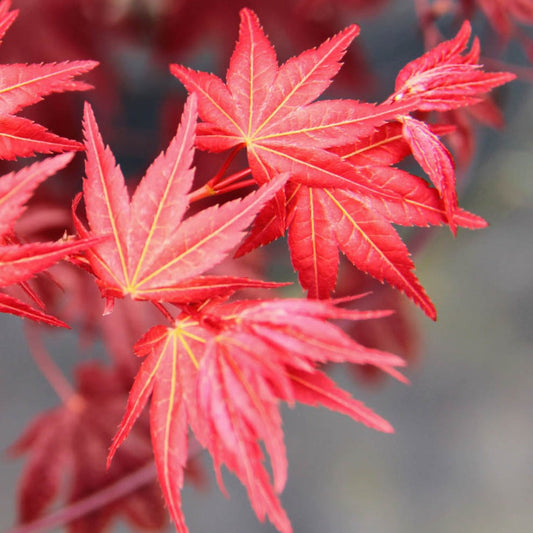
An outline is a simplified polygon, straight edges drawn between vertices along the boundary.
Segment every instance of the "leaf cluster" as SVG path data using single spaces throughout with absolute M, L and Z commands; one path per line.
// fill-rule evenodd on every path
M 67 500 L 73 502 L 154 458 L 167 509 L 180 533 L 188 532 L 180 498 L 193 439 L 212 456 L 220 487 L 223 491 L 222 466 L 235 474 L 245 486 L 259 520 L 269 519 L 281 533 L 293 531 L 279 498 L 287 480 L 287 463 L 279 406 L 300 403 L 329 408 L 377 430 L 392 433 L 391 425 L 334 383 L 324 370 L 329 363 L 348 363 L 404 378 L 398 369 L 406 363 L 396 355 L 359 343 L 340 326 L 360 327 L 391 314 L 389 310 L 365 311 L 348 308 L 357 297 L 351 289 L 343 299 L 332 299 L 342 273 L 340 253 L 358 270 L 404 294 L 434 320 L 436 309 L 414 272 L 414 263 L 395 226 L 448 226 L 455 236 L 459 228 L 480 229 L 487 222 L 458 206 L 454 159 L 440 138 L 455 131 L 453 126 L 440 124 L 437 118 L 485 102 L 489 92 L 515 78 L 508 72 L 486 72 L 480 64 L 480 46 L 466 21 L 453 39 L 440 43 L 399 71 L 393 93 L 381 102 L 324 98 L 360 28 L 353 24 L 319 45 L 281 63 L 255 12 L 241 9 L 239 33 L 225 79 L 173 63 L 169 71 L 182 82 L 189 94 L 175 135 L 131 191 L 110 147 L 105 144 L 92 106 L 86 102 L 83 117 L 83 143 L 60 137 L 17 113 L 54 92 L 87 90 L 91 86 L 75 78 L 95 68 L 95 61 L 0 65 L 0 158 L 12 159 L 40 154 L 60 153 L 0 178 L 0 310 L 53 326 L 68 327 L 60 312 L 50 313 L 30 281 L 38 276 L 68 286 L 67 274 L 56 279 L 44 271 L 64 258 L 95 280 L 100 296 L 86 296 L 86 277 L 72 289 L 83 307 L 100 306 L 103 316 L 98 324 L 113 353 L 113 368 L 81 367 L 75 392 L 65 405 L 40 416 L 13 447 L 16 452 L 31 454 L 21 487 L 20 519 L 27 522 L 41 515 L 60 491 L 63 468 L 71 470 L 72 484 Z M 71 213 L 75 234 L 50 242 L 25 242 L 14 227 L 38 185 L 70 163 L 75 150 L 85 150 L 84 190 L 73 199 Z M 245 275 L 235 267 L 216 272 L 227 258 L 242 257 L 286 235 L 291 260 L 306 298 L 250 297 L 252 290 L 275 289 L 284 285 Z M 115 515 L 122 514 L 139 527 L 160 528 L 164 519 L 153 483 L 128 499 L 109 506 L 72 526 L 72 531 L 101 531 Z M 196 189 L 194 162 L 198 152 L 227 154 L 219 170 Z M 8 0 L 0 1 L 0 38 L 16 18 Z M 151 307 L 150 326 L 132 327 L 144 304 Z M 421 175 L 406 171 L 401 162 L 412 156 Z M 44 493 L 37 492 L 33 482 L 40 475 L 46 482 Z M 117 350 L 113 336 L 126 339 L 127 347 Z M 107 475 L 104 469 L 106 447 L 112 440 Z M 198 201 L 210 198 L 217 203 L 198 209 Z M 26 300 L 9 293 L 16 286 L 26 294 Z M 245 168 L 229 170 L 242 159 Z M 134 345 L 128 327 L 140 338 Z M 127 399 L 125 414 L 120 406 Z

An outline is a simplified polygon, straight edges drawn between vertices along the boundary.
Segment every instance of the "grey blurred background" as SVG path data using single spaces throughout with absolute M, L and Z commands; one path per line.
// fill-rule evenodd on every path
M 413 383 L 409 386 L 389 381 L 375 387 L 358 386 L 340 370 L 334 373 L 339 382 L 393 423 L 395 435 L 381 435 L 323 409 L 301 407 L 283 412 L 289 461 L 289 481 L 282 498 L 296 533 L 396 533 L 529 532 L 533 521 L 533 213 L 533 135 L 533 92 L 530 85 L 518 83 L 509 91 L 508 120 L 505 131 L 484 133 L 471 171 L 472 181 L 462 206 L 486 218 L 492 226 L 480 232 L 460 231 L 456 240 L 442 228 L 417 260 L 417 273 L 438 308 L 439 320 L 434 324 L 412 307 L 423 335 L 421 361 L 407 372 Z M 38 411 L 58 404 L 56 396 L 33 365 L 24 340 L 21 319 L 0 314 L 0 449 L 5 450 Z M 266 533 L 275 529 L 258 523 L 241 486 L 227 475 L 231 499 L 227 502 L 213 481 L 206 491 L 185 488 L 184 507 L 191 533 Z M 392 67 L 386 49 L 398 43 L 408 60 L 419 52 L 413 43 L 419 43 L 409 6 L 396 2 L 396 21 L 364 20 L 362 39 L 383 69 Z M 17 477 L 24 463 L 3 458 L 0 467 L 0 532 L 13 525 Z M 72 366 L 77 342 L 74 335 L 61 333 L 49 345 L 66 371 Z M 396 23 L 406 14 L 405 26 Z

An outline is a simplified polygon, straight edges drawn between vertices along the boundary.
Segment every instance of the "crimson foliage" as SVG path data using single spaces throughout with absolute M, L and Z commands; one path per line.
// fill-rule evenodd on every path
M 382 349 L 365 327 L 367 320 L 382 320 L 392 312 L 347 309 L 357 298 L 354 284 L 343 282 L 339 250 L 356 269 L 405 294 L 433 320 L 437 311 L 416 276 L 409 251 L 394 226 L 447 225 L 455 236 L 458 228 L 479 229 L 487 225 L 483 219 L 458 207 L 454 158 L 440 137 L 456 133 L 451 114 L 482 103 L 486 116 L 495 117 L 487 93 L 515 78 L 510 72 L 486 72 L 480 63 L 480 44 L 465 21 L 454 38 L 439 43 L 399 71 L 393 93 L 378 104 L 348 98 L 323 99 L 360 27 L 353 25 L 280 65 L 273 46 L 251 8 L 240 10 L 240 29 L 225 79 L 174 63 L 169 68 L 189 92 L 179 126 L 167 149 L 156 158 L 131 192 L 110 148 L 104 144 L 91 104 L 84 104 L 83 144 L 55 134 L 16 113 L 53 93 L 90 89 L 89 84 L 75 79 L 98 65 L 88 60 L 0 66 L 0 159 L 65 152 L 0 177 L 0 288 L 0 310 L 49 325 L 68 327 L 66 321 L 82 320 L 86 330 L 99 331 L 111 351 L 112 368 L 81 366 L 76 389 L 64 406 L 39 416 L 12 450 L 31 454 L 20 489 L 20 519 L 28 522 L 42 515 L 58 494 L 64 468 L 72 478 L 69 503 L 86 496 L 155 458 L 158 479 L 168 510 L 180 533 L 188 531 L 180 502 L 192 438 L 211 454 L 222 490 L 221 466 L 227 467 L 245 486 L 259 520 L 267 518 L 283 533 L 293 531 L 279 499 L 288 474 L 280 411 L 282 402 L 328 407 L 379 431 L 392 432 L 390 424 L 338 386 L 325 374 L 326 363 L 348 363 L 385 372 L 401 380 L 404 360 Z M 85 150 L 83 190 L 71 204 L 73 235 L 66 231 L 59 240 L 34 241 L 49 211 L 41 211 L 41 224 L 22 235 L 15 227 L 38 185 L 71 162 L 75 150 Z M 119 513 L 139 527 L 161 528 L 164 521 L 155 483 L 70 524 L 71 531 L 100 531 Z M 265 297 L 265 289 L 278 289 L 286 284 L 262 280 L 257 263 L 224 262 L 234 254 L 242 258 L 286 234 L 293 266 L 307 298 Z M 512 17 L 527 18 L 516 2 L 509 3 L 508 18 L 499 23 L 497 1 L 479 3 L 497 30 L 508 35 Z M 194 157 L 215 152 L 228 154 L 212 178 L 195 177 Z M 64 285 L 78 313 L 63 309 L 43 279 Z M 0 33 L 2 37 L 18 15 L 7 0 L 0 1 Z M 296 11 L 306 25 L 305 12 L 320 10 L 322 2 L 301 1 Z M 65 3 L 51 2 L 47 11 L 58 23 Z M 415 175 L 402 164 L 410 155 L 426 177 Z M 422 24 L 427 36 L 437 35 L 428 12 Z M 344 331 L 358 329 L 371 347 L 364 346 Z M 365 7 L 366 2 L 337 2 L 333 9 Z M 104 473 L 105 450 L 111 444 L 109 476 Z M 123 32 L 133 31 L 126 10 Z M 39 274 L 63 259 L 53 274 Z M 89 278 L 94 278 L 100 295 L 90 289 Z M 205 206 L 200 201 L 214 198 L 218 203 Z M 104 318 L 90 313 L 99 305 Z M 330 299 L 337 289 L 344 298 Z M 149 402 L 149 418 L 142 413 Z M 231 165 L 243 164 L 230 174 Z M 38 476 L 47 482 L 37 487 Z

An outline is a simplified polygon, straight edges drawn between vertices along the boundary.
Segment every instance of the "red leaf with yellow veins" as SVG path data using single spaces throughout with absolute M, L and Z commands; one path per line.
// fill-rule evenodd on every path
M 23 108 L 41 101 L 43 97 L 52 93 L 90 89 L 91 85 L 73 79 L 95 68 L 98 63 L 94 61 L 66 61 L 68 62 L 41 64 L 22 64 L 0 65 L 0 159 L 10 159 L 31 156 L 37 153 L 49 153 L 79 150 L 84 147 L 78 142 L 55 135 L 42 126 L 24 118 L 15 116 Z M 0 4 L 0 39 L 16 18 L 19 11 L 9 11 L 11 0 L 3 0 Z
M 26 210 L 24 205 L 31 196 L 38 185 L 50 176 L 65 166 L 71 161 L 73 154 L 65 154 L 50 158 L 44 160 L 24 168 L 15 173 L 11 173 L 0 177 L 0 238 L 7 233 L 12 230 L 15 222 L 22 214 Z
M 291 256 L 303 287 L 308 290 L 311 297 L 327 297 L 334 288 L 337 275 L 338 250 L 340 249 L 357 268 L 369 274 L 380 281 L 385 281 L 403 292 L 425 311 L 429 317 L 435 319 L 436 310 L 413 272 L 414 266 L 410 259 L 408 250 L 390 223 L 378 212 L 364 204 L 358 195 L 338 189 L 312 189 L 301 185 L 289 208 L 292 214 L 289 229 L 289 241 L 291 245 Z
M 69 328 L 69 326 L 62 321 L 53 316 L 32 307 L 16 298 L 0 292 L 0 312 L 12 314 L 38 322 L 44 323 L 52 326 Z
M 286 177 L 281 176 L 243 199 L 208 208 L 183 220 L 188 204 L 188 194 L 194 175 L 192 167 L 194 132 L 196 121 L 196 98 L 192 96 L 185 107 L 181 124 L 168 149 L 157 158 L 147 172 L 130 200 L 122 174 L 110 150 L 104 146 L 92 111 L 87 104 L 84 121 L 87 155 L 86 172 L 87 178 L 84 182 L 84 197 L 89 225 L 93 235 L 109 236 L 108 240 L 92 248 L 88 253 L 90 264 L 104 296 L 112 298 L 130 295 L 135 299 L 145 299 L 183 302 L 200 300 L 217 294 L 230 292 L 242 286 L 264 286 L 261 282 L 226 277 L 195 279 L 221 261 L 243 238 L 244 232 L 260 209 L 284 184 Z M 76 225 L 81 236 L 86 235 L 86 231 L 76 218 Z
M 291 405 L 296 401 L 316 406 L 321 405 L 342 413 L 377 430 L 391 432 L 391 425 L 337 386 L 319 370 L 318 365 L 329 362 L 345 362 L 389 368 L 403 365 L 402 359 L 387 353 L 365 348 L 327 320 L 332 319 L 360 320 L 385 316 L 387 312 L 363 312 L 340 309 L 328 301 L 288 300 L 244 301 L 224 304 L 213 302 L 183 312 L 171 327 L 154 326 L 136 345 L 136 354 L 145 357 L 130 393 L 127 409 L 110 451 L 110 459 L 127 436 L 151 396 L 150 418 L 152 438 L 159 479 L 171 514 L 179 533 L 187 532 L 181 505 L 180 491 L 183 483 L 183 470 L 187 457 L 187 434 L 190 426 L 196 438 L 212 455 L 222 489 L 220 467 L 224 465 L 237 476 L 246 487 L 252 505 L 260 521 L 267 517 L 281 533 L 289 533 L 293 530 L 278 497 L 286 482 L 287 465 L 279 407 L 281 400 Z M 272 479 L 265 466 L 260 441 L 264 443 L 272 467 Z
M 190 70 L 179 65 L 171 65 L 171 71 L 185 85 L 189 92 L 198 95 L 199 114 L 203 122 L 199 125 L 197 145 L 202 149 L 221 151 L 240 145 L 246 146 L 252 173 L 258 184 L 268 181 L 269 167 L 277 172 L 288 172 L 291 178 L 311 186 L 338 187 L 350 187 L 350 181 L 344 177 L 340 160 L 335 156 L 325 153 L 323 149 L 346 144 L 356 137 L 367 135 L 387 120 L 414 109 L 413 102 L 377 105 L 350 100 L 327 100 L 314 102 L 327 88 L 341 67 L 341 61 L 349 44 L 359 34 L 359 28 L 353 24 L 315 49 L 307 50 L 278 67 L 276 55 L 255 14 L 250 9 L 242 9 L 239 38 L 231 59 L 226 84 L 214 75 Z
M 466 25 L 457 37 L 407 65 L 398 76 L 397 92 L 383 104 L 378 105 L 350 100 L 316 100 L 328 86 L 338 71 L 346 49 L 358 32 L 357 26 L 350 26 L 315 49 L 308 50 L 279 66 L 273 48 L 253 12 L 243 8 L 238 41 L 232 55 L 225 83 L 214 75 L 190 70 L 178 65 L 171 65 L 171 72 L 182 81 L 190 93 L 198 96 L 200 119 L 197 144 L 200 149 L 220 151 L 239 146 L 245 147 L 253 177 L 260 184 L 267 183 L 280 172 L 287 172 L 290 178 L 288 186 L 266 205 L 256 219 L 251 233 L 236 254 L 241 255 L 281 236 L 288 227 L 291 256 L 301 284 L 311 298 L 327 298 L 335 289 L 339 248 L 360 269 L 404 292 L 435 319 L 435 309 L 414 274 L 408 251 L 390 224 L 425 225 L 447 223 L 455 234 L 458 226 L 483 227 L 484 221 L 459 209 L 457 203 L 453 160 L 430 126 L 409 116 L 412 111 L 428 109 L 431 101 L 441 110 L 438 98 L 460 99 L 463 90 L 465 106 L 475 102 L 492 88 L 512 79 L 507 73 L 485 74 L 478 65 L 479 52 L 477 41 L 470 52 L 463 54 L 470 32 Z M 434 189 L 421 179 L 393 167 L 411 152 L 434 184 Z M 428 83 L 432 86 L 427 93 L 420 88 Z M 466 75 L 464 89 L 457 80 Z
M 83 250 L 101 239 L 66 240 L 57 242 L 18 244 L 16 239 L 10 238 L 15 223 L 25 210 L 25 204 L 32 195 L 36 187 L 50 176 L 68 164 L 72 158 L 72 154 L 63 154 L 34 164 L 18 171 L 0 177 L 0 287 L 24 283 L 38 273 L 45 270 L 60 260 Z M 16 298 L 0 293 L 0 311 L 9 313 L 52 325 L 67 327 L 65 323 L 41 311 L 36 310 Z M 24 287 L 27 291 L 31 292 L 28 287 Z

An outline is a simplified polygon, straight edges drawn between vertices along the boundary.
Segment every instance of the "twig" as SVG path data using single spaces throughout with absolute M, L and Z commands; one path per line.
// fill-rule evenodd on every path
M 2 533 L 33 533 L 45 531 L 55 527 L 64 525 L 127 495 L 154 480 L 156 476 L 155 464 L 151 462 L 132 473 L 126 476 L 115 483 L 85 498 L 60 509 L 30 523 L 16 526 Z

